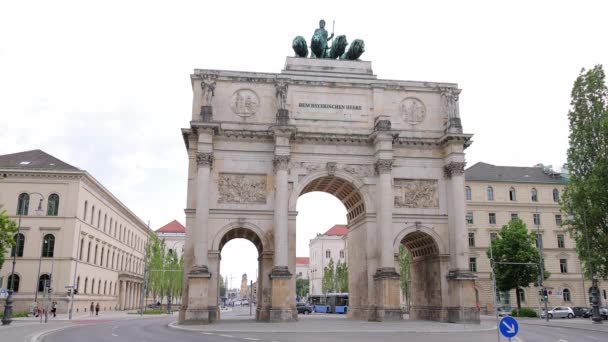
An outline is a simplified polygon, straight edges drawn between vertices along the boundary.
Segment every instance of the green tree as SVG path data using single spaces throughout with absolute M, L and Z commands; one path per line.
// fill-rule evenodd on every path
M 410 268 L 411 262 L 411 255 L 407 249 L 404 245 L 400 245 L 399 250 L 399 256 L 398 261 L 400 269 L 400 285 L 403 296 L 407 304 L 408 309 L 410 305 L 411 289 L 411 272 Z
M 220 297 L 225 297 L 226 295 L 226 288 L 225 284 L 224 279 L 220 274 L 219 277 L 219 293 Z
M 568 114 L 570 131 L 567 167 L 570 173 L 569 180 L 562 198 L 562 209 L 565 213 L 569 213 L 569 219 L 563 223 L 568 225 L 576 244 L 577 251 L 583 264 L 587 277 L 590 273 L 589 257 L 595 273 L 601 278 L 608 277 L 608 126 L 608 91 L 605 81 L 605 74 L 600 64 L 589 70 L 582 69 L 574 84 L 571 95 L 571 108 Z
M 322 281 L 322 291 L 323 293 L 334 292 L 335 290 L 335 272 L 334 263 L 332 258 L 330 258 L 330 260 L 328 264 L 324 269 L 324 271 Z
M 1 269 L 4 262 L 4 257 L 7 252 L 15 245 L 15 235 L 17 231 L 17 226 L 15 222 L 9 218 L 5 211 L 0 207 L 0 267 Z
M 309 279 L 305 279 L 298 275 L 296 278 L 296 295 L 300 297 L 304 297 L 308 296 L 309 292 Z
M 339 261 L 336 265 L 335 272 L 335 285 L 334 287 L 336 291 L 344 293 L 348 292 L 348 265 L 344 262 Z
M 535 246 L 536 240 L 536 234 L 528 231 L 526 225 L 519 219 L 513 219 L 508 224 L 503 226 L 487 251 L 488 259 L 493 255 L 494 262 L 494 269 L 496 277 L 496 287 L 501 291 L 507 291 L 527 287 L 532 283 L 537 282 L 539 277 L 539 270 L 537 266 L 540 259 L 540 255 L 538 250 Z M 534 263 L 537 265 L 524 265 L 502 264 L 500 263 Z M 520 296 L 516 296 L 518 309 L 521 308 Z M 549 273 L 544 270 L 545 279 L 549 278 Z

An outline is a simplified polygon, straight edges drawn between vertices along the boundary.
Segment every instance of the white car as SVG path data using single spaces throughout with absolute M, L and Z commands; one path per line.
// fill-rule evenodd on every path
M 548 317 L 549 319 L 556 318 L 566 318 L 570 319 L 575 317 L 574 311 L 569 307 L 561 306 L 563 307 L 556 307 L 551 310 L 548 311 Z M 544 312 L 542 312 L 540 317 L 544 318 L 545 316 Z
M 239 306 L 241 305 L 241 301 L 239 300 L 237 300 L 233 302 L 234 307 L 235 306 Z

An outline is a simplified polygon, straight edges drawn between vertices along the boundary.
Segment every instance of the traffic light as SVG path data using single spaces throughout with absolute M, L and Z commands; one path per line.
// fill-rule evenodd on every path
M 546 301 L 548 300 L 548 293 L 546 289 L 543 289 L 543 300 Z
M 74 295 L 77 295 L 78 293 L 78 289 L 74 289 L 73 291 Z
M 72 289 L 68 289 L 67 292 L 67 296 L 71 296 Z

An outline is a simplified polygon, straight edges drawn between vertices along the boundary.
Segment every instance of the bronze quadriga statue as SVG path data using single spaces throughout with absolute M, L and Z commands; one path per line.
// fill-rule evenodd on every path
M 315 30 L 310 42 L 311 58 L 322 58 L 335 59 L 358 60 L 364 51 L 364 41 L 359 39 L 354 40 L 347 51 L 348 42 L 345 35 L 340 35 L 336 37 L 331 46 L 328 46 L 328 40 L 331 40 L 334 36 L 333 32 L 330 37 L 325 29 L 325 21 L 321 20 L 319 24 L 319 28 Z M 308 46 L 306 40 L 301 36 L 296 36 L 293 41 L 292 44 L 296 57 L 306 58 L 308 55 Z

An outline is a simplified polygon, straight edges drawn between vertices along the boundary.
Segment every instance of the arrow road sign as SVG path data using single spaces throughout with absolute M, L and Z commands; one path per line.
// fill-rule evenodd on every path
M 518 329 L 518 325 L 517 321 L 513 318 L 509 316 L 505 317 L 503 317 L 501 321 L 500 320 L 499 329 L 501 333 L 501 334 L 507 338 L 511 338 L 517 335 Z

